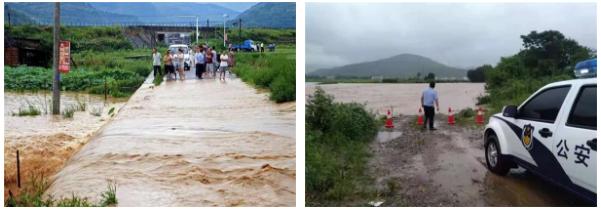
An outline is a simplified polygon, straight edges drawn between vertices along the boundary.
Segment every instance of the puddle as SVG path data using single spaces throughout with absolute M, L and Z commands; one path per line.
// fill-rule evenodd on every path
M 296 183 L 295 160 L 295 103 L 276 104 L 268 100 L 268 94 L 261 93 L 238 79 L 229 79 L 225 82 L 211 79 L 189 79 L 184 81 L 170 81 L 152 89 L 152 84 L 144 84 L 133 96 L 112 122 L 105 127 L 98 135 L 82 148 L 54 178 L 54 182 L 45 194 L 65 198 L 73 193 L 97 201 L 100 193 L 106 190 L 106 178 L 117 181 L 117 198 L 121 206 L 295 206 L 295 190 Z M 187 78 L 193 78 L 193 72 L 189 72 Z
M 394 139 L 402 136 L 402 132 L 398 131 L 381 131 L 377 133 L 376 140 L 381 143 L 385 143 L 390 141 Z

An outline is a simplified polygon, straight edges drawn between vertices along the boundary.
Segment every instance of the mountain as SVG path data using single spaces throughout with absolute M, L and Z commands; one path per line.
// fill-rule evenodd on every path
M 131 16 L 112 13 L 111 12 L 101 11 L 91 6 L 91 3 L 73 2 L 61 3 L 61 23 L 90 24 L 102 24 L 111 23 L 116 21 L 129 22 L 133 23 L 138 22 L 138 18 Z M 11 23 L 39 23 L 48 24 L 53 22 L 54 7 L 54 3 L 48 2 L 36 2 L 34 3 L 5 3 L 5 5 L 8 10 L 4 15 L 6 21 L 8 15 L 11 14 Z
M 426 57 L 412 54 L 401 54 L 389 58 L 368 62 L 353 64 L 327 69 L 320 69 L 307 74 L 310 76 L 350 76 L 361 77 L 382 76 L 386 78 L 407 78 L 416 77 L 417 73 L 420 73 L 422 78 L 431 72 L 435 74 L 437 78 L 447 77 L 464 78 L 466 75 L 467 71 L 462 69 L 447 66 Z
M 257 4 L 256 2 L 224 2 L 222 3 L 213 3 L 215 4 L 232 10 L 240 12 L 243 12 L 253 6 Z
M 98 2 L 90 4 L 100 10 L 120 14 L 134 16 L 144 23 L 161 24 L 161 23 L 174 24 L 184 24 L 195 23 L 196 19 L 192 16 L 199 16 L 199 24 L 206 25 L 206 21 L 209 20 L 211 25 L 220 24 L 222 25 L 224 20 L 224 13 L 229 18 L 239 16 L 240 12 L 228 8 L 215 3 L 178 2 L 173 3 L 159 2 L 137 2 L 133 3 L 119 2 Z
M 296 4 L 293 2 L 263 2 L 255 5 L 245 11 L 233 20 L 228 23 L 232 24 L 236 24 L 238 19 L 242 19 L 242 27 L 280 28 L 295 28 L 296 24 Z

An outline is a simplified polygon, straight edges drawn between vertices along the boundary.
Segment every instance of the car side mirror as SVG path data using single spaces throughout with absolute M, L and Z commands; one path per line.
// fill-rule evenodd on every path
M 518 114 L 518 110 L 517 106 L 513 105 L 508 105 L 503 108 L 503 116 L 507 117 L 516 118 Z

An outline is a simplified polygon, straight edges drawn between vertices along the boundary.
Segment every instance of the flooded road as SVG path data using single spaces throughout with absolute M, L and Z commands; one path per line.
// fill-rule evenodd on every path
M 507 176 L 498 176 L 488 171 L 484 157 L 482 131 L 478 128 L 469 128 L 446 125 L 444 117 L 437 117 L 437 131 L 423 131 L 412 127 L 415 117 L 402 116 L 395 118 L 395 127 L 391 130 L 381 129 L 377 139 L 372 142 L 371 147 L 374 156 L 369 163 L 369 174 L 375 178 L 378 191 L 384 191 L 383 199 L 377 201 L 384 201 L 384 206 L 585 206 L 588 204 L 566 191 L 545 181 L 521 168 L 511 170 Z
M 305 85 L 305 92 L 306 96 L 313 94 L 317 86 L 321 87 L 326 93 L 334 96 L 336 102 L 355 102 L 365 104 L 367 108 L 378 114 L 382 115 L 386 114 L 387 109 L 392 107 L 395 114 L 416 115 L 421 104 L 420 103 L 421 92 L 428 87 L 428 83 L 413 84 L 415 83 L 405 84 L 358 84 L 346 83 L 318 85 L 310 83 Z M 454 110 L 460 110 L 466 108 L 474 108 L 477 101 L 477 97 L 484 94 L 484 83 L 437 83 L 435 88 L 438 92 L 441 107 L 441 111 L 446 110 L 450 107 Z
M 155 88 L 149 83 L 143 84 L 112 122 L 78 152 L 56 176 L 46 195 L 65 198 L 73 193 L 97 201 L 101 192 L 106 190 L 108 180 L 116 180 L 118 206 L 295 206 L 295 103 L 276 104 L 269 101 L 266 93 L 260 93 L 238 79 L 227 79 L 226 83 L 211 79 L 197 80 L 189 73 L 186 81 L 168 81 Z
M 72 155 L 76 152 L 104 125 L 111 120 L 108 111 L 112 108 L 117 112 L 125 103 L 125 99 L 111 100 L 105 102 L 103 97 L 83 93 L 61 92 L 61 111 L 77 105 L 85 106 L 85 110 L 74 111 L 73 118 L 66 118 L 61 115 L 51 115 L 51 92 L 41 91 L 36 93 L 24 93 L 4 92 L 4 137 L 4 175 L 5 197 L 7 197 L 9 189 L 14 194 L 19 194 L 16 183 L 16 150 L 18 149 L 20 153 L 22 184 L 29 181 L 31 174 L 41 175 L 47 177 L 57 172 Z M 39 116 L 16 116 L 20 109 L 25 109 L 30 105 L 41 112 Z

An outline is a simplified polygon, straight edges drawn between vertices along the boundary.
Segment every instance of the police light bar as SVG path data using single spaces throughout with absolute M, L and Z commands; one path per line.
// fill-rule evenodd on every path
M 597 62 L 595 58 L 583 61 L 577 63 L 574 71 L 575 77 L 580 78 L 585 78 L 596 77 L 597 66 Z

